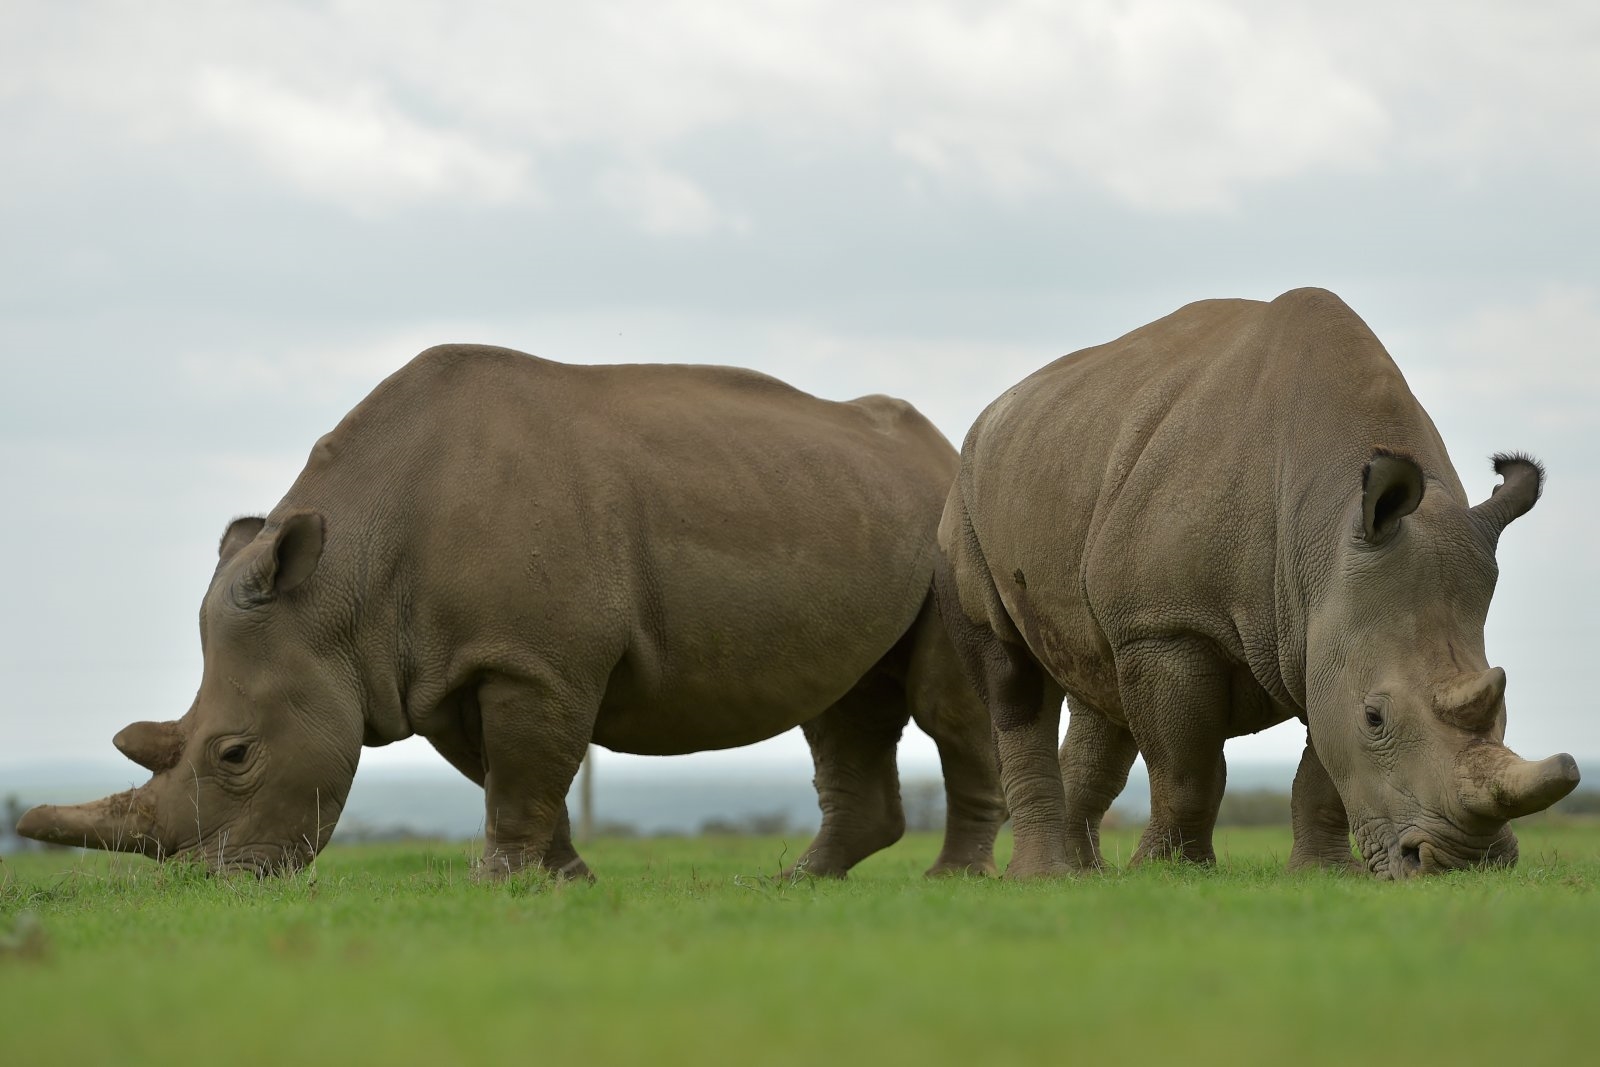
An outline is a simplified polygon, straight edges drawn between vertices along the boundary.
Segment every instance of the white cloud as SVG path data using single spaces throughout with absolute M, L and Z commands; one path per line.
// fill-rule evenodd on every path
M 301 406 L 325 406 L 342 402 L 346 409 L 421 351 L 436 344 L 480 340 L 492 336 L 490 329 L 466 323 L 415 322 L 398 329 L 375 329 L 365 336 L 308 344 L 303 337 L 270 346 L 244 347 L 214 346 L 182 355 L 177 361 L 187 389 L 214 402 L 231 402 L 243 398 L 291 399 Z
M 1204 210 L 1227 206 L 1242 187 L 1319 168 L 1339 170 L 1372 167 L 1389 132 L 1383 103 L 1324 56 L 1315 38 L 1267 20 L 1250 19 L 1222 3 L 1149 3 L 1056 7 L 1026 4 L 973 21 L 948 8 L 924 18 L 910 62 L 895 80 L 913 94 L 911 104 L 894 114 L 893 144 L 909 158 L 936 171 L 972 175 L 1002 192 L 1027 192 L 1067 178 L 1087 182 L 1136 207 L 1160 211 Z
M 1549 287 L 1526 301 L 1483 307 L 1441 331 L 1438 350 L 1418 377 L 1431 391 L 1486 410 L 1501 406 L 1527 422 L 1531 431 L 1551 432 L 1592 429 L 1600 400 L 1600 288 L 1568 285 Z
M 1450 182 L 1471 183 L 1483 173 L 1526 167 L 1530 158 L 1592 176 L 1600 169 L 1600 128 L 1592 119 L 1600 107 L 1600 8 L 1584 0 L 1555 0 L 1535 5 L 1511 5 L 1492 0 L 1400 4 L 1363 0 L 1328 11 L 1328 18 L 1302 17 L 1328 54 L 1337 56 L 1349 71 L 1388 103 L 1397 129 L 1390 148 L 1396 160 L 1428 166 Z
M 1225 209 L 1251 188 L 1304 174 L 1352 174 L 1414 161 L 1450 180 L 1509 165 L 1536 144 L 1586 174 L 1600 169 L 1600 128 L 1588 119 L 1600 105 L 1600 16 L 1582 5 L 1552 4 L 1531 12 L 1483 2 L 1321 7 L 1242 0 L 1135 0 L 1064 5 L 1018 0 L 990 4 L 700 3 L 681 0 L 584 6 L 541 4 L 492 9 L 421 1 L 217 9 L 104 5 L 57 22 L 41 7 L 0 45 L 0 99 L 46 98 L 70 112 L 108 118 L 130 136 L 160 145 L 199 135 L 244 145 L 291 189 L 363 212 L 431 197 L 497 203 L 530 195 L 534 162 L 571 152 L 618 210 L 658 232 L 703 232 L 707 220 L 731 215 L 708 195 L 705 177 L 665 165 L 698 139 L 734 131 L 806 152 L 874 154 L 950 182 L 1011 198 L 1065 185 L 1088 186 L 1144 211 L 1189 212 Z
M 878 6 L 838 3 L 719 6 L 664 2 L 532 19 L 518 31 L 484 18 L 452 21 L 454 48 L 438 62 L 408 64 L 406 75 L 476 120 L 549 144 L 594 144 L 644 156 L 703 133 L 746 126 L 773 140 L 887 148 L 912 166 L 1006 195 L 1036 191 L 1066 180 L 1092 184 L 1135 206 L 1164 210 L 1206 209 L 1225 204 L 1240 186 L 1324 167 L 1370 167 L 1390 132 L 1381 101 L 1324 54 L 1320 36 L 1286 19 L 1247 16 L 1229 5 L 1201 0 L 1063 6 L 1019 0 L 975 9 L 958 3 Z M 538 51 L 537 61 L 511 63 L 511 51 L 526 43 Z M 496 70 L 489 80 L 464 77 L 467 62 Z
M 690 236 L 703 235 L 719 229 L 744 230 L 748 227 L 739 217 L 722 213 L 701 188 L 684 176 L 653 164 L 612 168 L 601 174 L 598 182 L 602 197 L 615 209 L 634 220 L 645 232 L 658 236 Z
M 205 68 L 196 75 L 193 94 L 198 111 L 223 134 L 254 153 L 261 162 L 313 197 L 331 200 L 358 213 L 371 213 L 400 202 L 444 196 L 499 205 L 531 194 L 527 161 L 519 154 L 485 146 L 468 134 L 424 126 L 397 110 L 375 87 L 359 85 L 321 98 L 287 87 L 271 77 L 225 68 Z

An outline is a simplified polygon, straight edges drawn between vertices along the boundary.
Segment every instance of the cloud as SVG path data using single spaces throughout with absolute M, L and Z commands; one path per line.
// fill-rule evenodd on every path
M 813 152 L 820 146 L 892 153 L 914 170 L 1007 197 L 1070 182 L 1088 185 L 1136 207 L 1165 211 L 1205 210 L 1225 205 L 1242 186 L 1323 167 L 1369 168 L 1390 134 L 1383 102 L 1326 56 L 1315 28 L 1205 0 L 1057 6 L 1019 0 L 975 9 L 959 3 L 866 7 L 841 3 L 743 5 L 735 8 L 668 2 L 539 20 L 543 33 L 482 18 L 451 19 L 456 48 L 439 62 L 411 64 L 407 76 L 472 119 L 549 146 L 584 144 L 645 156 L 717 131 L 749 130 L 770 141 Z M 531 40 L 539 59 L 514 65 L 509 51 Z M 468 61 L 495 69 L 491 79 L 462 77 Z
M 645 232 L 657 236 L 700 236 L 719 230 L 745 231 L 748 227 L 742 218 L 719 210 L 708 195 L 690 179 L 657 165 L 648 164 L 610 168 L 600 175 L 598 185 L 603 199 L 616 210 L 630 218 Z
M 910 173 L 1004 199 L 1084 187 L 1145 212 L 1188 213 L 1225 210 L 1252 188 L 1314 172 L 1368 173 L 1409 155 L 1464 170 L 1493 159 L 1500 142 L 1537 126 L 1542 138 L 1594 146 L 1590 122 L 1546 122 L 1547 104 L 1576 121 L 1595 107 L 1594 49 L 1553 20 L 1478 5 L 1408 8 L 1405 17 L 1327 18 L 1308 8 L 1234 0 L 1140 0 L 1061 5 L 1015 0 L 976 7 L 956 2 L 898 5 L 752 3 L 732 8 L 678 0 L 590 7 L 552 4 L 492 10 L 421 0 L 413 3 L 272 7 L 214 14 L 186 9 L 180 26 L 121 5 L 99 6 L 75 19 L 72 32 L 17 32 L 0 55 L 15 65 L 0 81 L 0 99 L 34 94 L 75 115 L 108 118 L 128 135 L 156 145 L 211 138 L 243 148 L 297 193 L 365 214 L 437 198 L 498 205 L 532 196 L 534 166 L 573 164 L 614 208 L 654 233 L 693 233 L 734 217 L 680 158 L 703 139 L 727 136 L 799 156 L 853 154 L 896 161 Z M 1445 78 L 1424 80 L 1406 60 L 1421 50 L 1439 59 Z M 1484 105 L 1441 114 L 1442 103 L 1466 97 Z M 1440 52 L 1441 32 L 1456 51 Z
M 1600 403 L 1600 355 L 1596 351 L 1596 338 L 1600 338 L 1600 290 L 1593 286 L 1553 285 L 1522 301 L 1485 306 L 1441 330 L 1437 354 L 1420 376 L 1432 390 L 1483 409 L 1500 407 L 1519 413 L 1533 428 L 1549 432 L 1590 430 Z
M 1266 19 L 1251 19 L 1223 3 L 1149 3 L 1067 6 L 1019 5 L 974 20 L 949 7 L 928 12 L 884 97 L 910 96 L 912 105 L 899 112 L 892 143 L 904 156 L 936 172 L 970 175 L 1002 193 L 1028 192 L 1065 179 L 1086 182 L 1137 208 L 1167 213 L 1228 207 L 1242 187 L 1319 168 L 1360 169 L 1372 167 L 1389 132 L 1384 105 L 1375 95 L 1329 60 L 1312 36 Z
M 310 343 L 300 334 L 253 346 L 211 343 L 180 355 L 176 360 L 186 390 L 209 403 L 232 403 L 246 397 L 254 402 L 287 400 L 298 406 L 345 402 L 347 407 L 420 352 L 432 345 L 492 336 L 491 328 L 466 322 L 416 321 L 399 328 L 368 327 L 361 335 Z
M 193 93 L 198 112 L 224 136 L 253 153 L 260 162 L 310 196 L 331 201 L 360 214 L 371 214 L 402 202 L 441 197 L 496 205 L 530 197 L 529 163 L 520 154 L 483 145 L 467 133 L 427 127 L 397 110 L 376 87 L 360 84 L 322 98 L 287 87 L 270 76 L 223 68 L 205 68 L 196 74 Z
M 1592 177 L 1600 167 L 1600 129 L 1592 120 L 1600 105 L 1600 9 L 1585 0 L 1558 0 L 1531 6 L 1514 6 L 1487 0 L 1396 5 L 1367 1 L 1346 6 L 1327 19 L 1304 18 L 1326 52 L 1388 104 L 1397 130 L 1389 149 L 1398 164 L 1427 167 L 1452 184 L 1472 184 L 1485 174 L 1523 168 L 1535 157 L 1544 165 Z

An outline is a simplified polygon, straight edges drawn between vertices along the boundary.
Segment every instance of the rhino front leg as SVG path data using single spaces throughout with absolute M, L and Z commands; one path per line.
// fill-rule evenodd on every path
M 1308 739 L 1293 784 L 1291 801 L 1293 833 L 1293 843 L 1288 865 L 1290 870 L 1318 867 L 1357 871 L 1364 869 L 1352 852 L 1346 809 L 1332 781 Z
M 487 769 L 481 739 L 480 722 L 465 723 L 455 720 L 430 730 L 427 739 L 448 762 L 480 787 L 486 784 Z M 594 880 L 592 873 L 576 851 L 572 842 L 568 812 L 563 804 L 561 816 L 542 864 L 549 873 L 564 878 Z
M 1069 718 L 1065 738 L 1058 753 L 1066 800 L 1066 838 L 1068 859 L 1074 866 L 1085 869 L 1104 866 L 1104 860 L 1100 848 L 1100 830 L 1104 815 L 1125 786 L 1131 766 L 1137 755 L 1137 746 L 1130 731 L 1125 727 L 1113 722 L 1098 710 L 1068 698 Z
M 1125 711 L 1139 751 L 1144 755 L 1150 778 L 1150 819 L 1131 860 L 1134 865 L 1153 859 L 1175 858 L 1208 865 L 1214 863 L 1213 832 L 1225 786 L 1226 768 L 1223 752 L 1229 712 L 1229 674 L 1213 654 L 1192 639 L 1146 641 L 1118 652 L 1118 678 Z
M 801 726 L 813 753 L 816 789 L 823 819 L 816 837 L 786 874 L 801 873 L 842 878 L 859 861 L 899 840 L 905 828 L 895 753 L 908 716 L 904 695 L 892 679 L 875 670 L 823 714 Z
M 550 868 L 580 877 L 588 873 L 572 848 L 565 799 L 591 738 L 598 701 L 562 683 L 495 677 L 481 684 L 478 691 L 485 763 L 486 837 L 482 877 L 497 879 L 531 867 Z

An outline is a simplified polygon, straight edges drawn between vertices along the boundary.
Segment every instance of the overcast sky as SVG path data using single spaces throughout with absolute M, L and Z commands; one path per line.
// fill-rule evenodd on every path
M 437 341 L 494 342 L 565 361 L 697 361 L 754 366 L 828 398 L 887 391 L 913 400 L 957 443 L 984 404 L 1056 355 L 1109 339 L 1197 298 L 1270 297 L 1302 284 L 1333 288 L 1374 326 L 1439 426 L 1472 496 L 1488 495 L 1490 452 L 1524 448 L 1550 467 L 1544 501 L 1505 534 L 1487 645 L 1509 674 L 1510 744 L 1525 755 L 1600 756 L 1600 721 L 1587 679 L 1600 629 L 1600 358 L 1600 6 L 1588 3 L 984 2 L 856 3 L 35 3 L 7 0 L 0 10 L 0 554 L 0 766 L 111 755 L 110 736 L 127 721 L 180 715 L 200 678 L 195 616 L 226 520 L 273 506 L 318 438 L 386 374 Z M 1304 734 L 1292 724 L 1229 745 L 1230 759 L 1296 757 Z M 411 741 L 374 759 L 441 761 Z M 763 751 L 804 767 L 798 734 Z

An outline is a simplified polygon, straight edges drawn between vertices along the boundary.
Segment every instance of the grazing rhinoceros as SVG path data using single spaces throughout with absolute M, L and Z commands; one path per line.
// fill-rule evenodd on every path
M 82 806 L 39 806 L 22 817 L 19 833 L 50 841 L 202 860 L 213 869 L 271 870 L 305 861 L 327 842 L 353 780 L 361 747 L 421 735 L 486 792 L 486 870 L 495 875 L 534 865 L 571 875 L 588 874 L 571 843 L 564 797 L 590 741 L 626 753 L 669 754 L 747 745 L 801 724 L 814 754 L 823 825 L 801 860 L 808 872 L 836 876 L 903 833 L 894 748 L 910 716 L 939 744 L 949 807 L 944 849 L 930 872 L 993 870 L 992 843 L 1004 815 L 988 714 L 962 677 L 932 599 L 938 517 L 959 461 L 952 446 L 908 403 L 876 395 L 841 404 L 815 398 L 759 373 L 701 365 L 568 366 L 497 348 L 461 345 L 429 349 L 387 380 L 314 446 L 305 469 L 271 515 L 232 523 L 199 615 L 204 671 L 193 707 L 177 722 L 137 722 L 116 735 L 116 746 L 155 775 L 145 786 Z
M 1488 500 L 1471 508 L 1434 426 L 1369 328 L 1332 293 L 1307 288 L 1266 303 L 1238 300 L 1198 302 L 1110 343 L 1076 353 L 1042 368 L 988 406 L 970 431 L 939 533 L 949 564 L 938 580 L 954 642 L 993 716 L 1017 845 L 1008 876 L 1044 875 L 1097 865 L 1099 822 L 1142 752 L 1151 780 L 1151 818 L 1133 859 L 1169 855 L 1210 863 L 1214 822 L 1224 786 L 1223 740 L 1297 717 L 1308 724 L 1308 741 L 1293 788 L 1294 864 L 1350 865 L 1350 832 L 1371 872 L 1393 878 L 1485 861 L 1514 863 L 1517 848 L 1507 820 L 1545 808 L 1574 788 L 1579 772 L 1568 754 L 1525 763 L 1503 745 L 1505 673 L 1486 662 L 1482 632 L 1497 574 L 1494 552 L 1502 529 L 1536 502 L 1542 468 L 1520 455 L 1494 458 L 1503 482 Z M 1063 693 L 1072 711 L 1058 761 L 1055 749 Z

